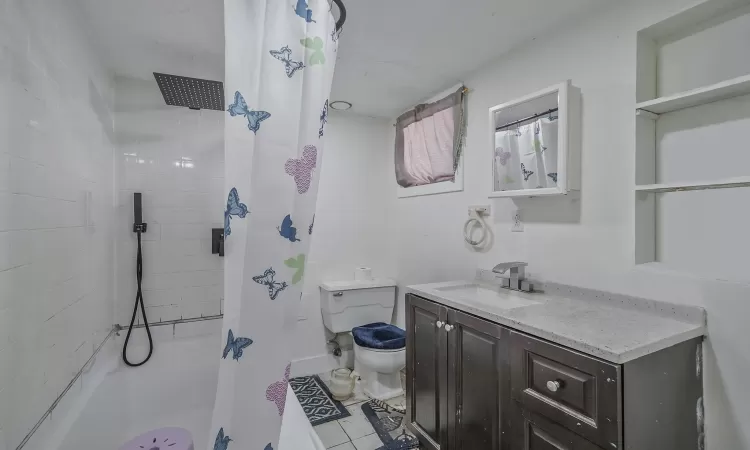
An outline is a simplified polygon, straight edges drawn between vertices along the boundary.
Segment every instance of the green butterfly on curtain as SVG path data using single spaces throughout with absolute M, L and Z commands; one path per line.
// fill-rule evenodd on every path
M 309 64 L 312 65 L 321 64 L 321 65 L 325 63 L 325 56 L 323 50 L 324 46 L 324 42 L 322 38 L 315 36 L 317 37 L 311 38 L 307 38 L 299 40 L 303 46 L 313 51 L 310 57 Z
M 296 270 L 296 271 L 291 280 L 292 284 L 296 284 L 301 281 L 304 275 L 305 261 L 305 254 L 300 254 L 295 258 L 290 258 L 284 261 L 284 263 L 286 266 Z

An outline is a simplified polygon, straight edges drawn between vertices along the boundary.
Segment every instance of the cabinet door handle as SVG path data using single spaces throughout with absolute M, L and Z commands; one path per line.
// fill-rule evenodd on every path
M 445 323 L 441 321 L 438 320 L 435 324 L 437 328 L 442 328 Z
M 454 330 L 454 326 L 449 324 L 446 324 L 445 327 L 445 331 L 448 332 L 450 332 L 453 328 Z
M 556 392 L 560 389 L 562 388 L 562 384 L 560 380 L 556 380 L 552 381 L 548 381 L 546 384 L 547 389 L 552 392 Z
M 332 296 L 337 297 L 341 297 L 343 296 L 343 292 L 336 292 L 332 294 L 334 295 Z

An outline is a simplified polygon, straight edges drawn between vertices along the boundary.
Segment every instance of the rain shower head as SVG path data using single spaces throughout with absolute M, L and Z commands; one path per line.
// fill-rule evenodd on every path
M 166 103 L 172 106 L 187 107 L 194 110 L 207 109 L 223 111 L 225 108 L 223 83 L 219 81 L 200 79 L 160 73 L 154 72 L 154 76 L 160 89 Z

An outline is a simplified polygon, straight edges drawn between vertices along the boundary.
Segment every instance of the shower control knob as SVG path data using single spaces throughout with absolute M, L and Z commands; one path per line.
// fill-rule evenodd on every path
M 446 324 L 445 327 L 445 331 L 448 332 L 450 332 L 453 328 L 454 330 L 454 326 L 449 324 Z
M 437 328 L 442 328 L 445 323 L 441 321 L 438 320 L 435 324 Z

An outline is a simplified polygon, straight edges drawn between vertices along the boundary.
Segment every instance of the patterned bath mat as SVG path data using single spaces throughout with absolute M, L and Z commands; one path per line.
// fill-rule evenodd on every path
M 314 426 L 350 416 L 350 413 L 342 403 L 333 399 L 325 383 L 316 375 L 292 378 L 289 382 L 310 422 Z
M 376 450 L 401 450 L 419 448 L 419 443 L 418 439 L 405 429 L 405 413 L 379 400 L 372 400 L 362 405 L 362 410 L 366 417 L 373 426 L 381 441 L 384 445 Z

